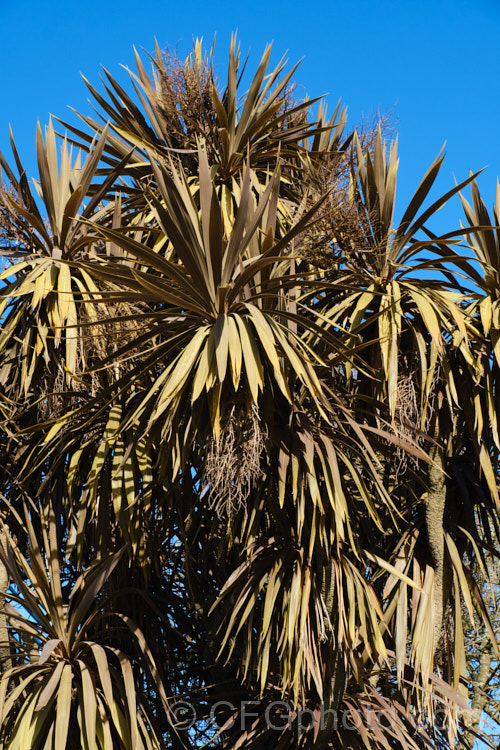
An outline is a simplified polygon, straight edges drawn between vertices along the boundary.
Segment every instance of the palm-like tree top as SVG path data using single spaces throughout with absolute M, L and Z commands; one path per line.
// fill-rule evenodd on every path
M 396 227 L 397 142 L 385 148 L 383 126 L 346 134 L 346 112 L 338 105 L 331 120 L 317 101 L 297 102 L 283 59 L 269 72 L 271 49 L 267 48 L 243 95 L 244 70 L 235 38 L 231 40 L 225 86 L 215 78 L 213 58 L 198 41 L 184 64 L 156 49 L 148 71 L 137 54 L 131 95 L 106 71 L 103 94 L 89 84 L 100 120 L 82 116 L 83 126 L 66 125 L 68 137 L 37 127 L 38 182 L 33 193 L 13 143 L 15 170 L 0 156 L 10 188 L 1 192 L 2 252 L 11 262 L 3 274 L 0 339 L 0 431 L 4 456 L 2 562 L 17 587 L 2 612 L 14 633 L 0 686 L 0 730 L 4 747 L 80 747 L 195 748 L 206 739 L 223 748 L 300 747 L 419 747 L 451 744 L 457 730 L 457 710 L 468 699 L 464 623 L 475 622 L 496 642 L 482 592 L 497 547 L 499 446 L 497 423 L 499 205 L 490 219 L 472 175 L 425 207 L 444 156 L 431 164 Z M 462 197 L 467 224 L 438 237 L 431 230 L 432 214 L 471 184 L 472 206 Z M 210 726 L 211 709 L 225 701 L 260 701 L 255 722 L 235 728 L 224 713 Z M 265 723 L 266 708 L 279 699 L 290 703 L 290 728 L 279 731 Z M 321 709 L 359 712 L 359 732 L 320 720 Z M 171 705 L 182 696 L 192 703 L 198 719 L 190 731 L 177 722 Z M 311 727 L 300 736 L 294 731 L 297 709 L 311 710 Z M 369 723 L 372 711 L 393 711 L 391 729 Z M 447 726 L 429 729 L 437 704 L 446 706 Z

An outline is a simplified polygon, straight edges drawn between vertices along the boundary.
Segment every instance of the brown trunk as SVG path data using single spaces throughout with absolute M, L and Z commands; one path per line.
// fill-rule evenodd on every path
M 429 469 L 428 486 L 428 497 L 426 503 L 426 512 L 425 516 L 428 545 L 430 549 L 434 574 L 434 654 L 437 650 L 442 630 L 444 615 L 446 593 L 445 578 L 445 552 L 444 521 L 447 487 L 446 489 L 445 458 L 443 445 L 439 444 L 432 448 L 429 454 L 434 463 Z
M 475 743 L 476 739 L 476 734 L 479 728 L 482 713 L 486 705 L 488 695 L 485 691 L 490 675 L 493 650 L 490 637 L 483 626 L 483 636 L 481 640 L 481 651 L 477 675 L 474 681 L 474 695 L 471 703 L 472 717 L 468 724 L 468 729 L 461 738 L 460 745 L 468 750 L 471 750 Z
M 0 670 L 3 672 L 7 671 L 12 665 L 10 655 L 10 647 L 7 620 L 5 610 L 5 599 L 9 582 L 9 576 L 5 564 L 0 557 Z M 6 532 L 3 526 L 0 526 L 0 544 L 4 552 L 6 552 L 7 546 L 7 541 Z
M 343 653 L 334 640 L 334 634 L 329 633 L 328 641 L 325 645 L 326 654 L 325 663 L 325 677 L 323 683 L 323 692 L 324 690 L 322 709 L 320 715 L 320 727 L 313 750 L 323 750 L 327 748 L 336 726 L 337 713 L 344 696 L 347 679 L 347 670 Z M 334 630 L 339 615 L 335 608 L 335 582 L 332 563 L 327 563 L 324 569 L 324 577 L 322 585 L 322 596 L 331 621 L 334 625 Z

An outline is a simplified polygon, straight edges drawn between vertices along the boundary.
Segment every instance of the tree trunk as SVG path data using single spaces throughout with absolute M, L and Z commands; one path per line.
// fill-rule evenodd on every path
M 477 675 L 473 681 L 474 685 L 474 695 L 470 705 L 473 712 L 468 731 L 465 732 L 461 738 L 460 745 L 468 750 L 471 750 L 476 740 L 476 734 L 479 728 L 482 713 L 486 705 L 488 696 L 485 690 L 490 676 L 493 647 L 489 635 L 483 625 L 483 635 L 481 641 L 479 664 Z
M 9 577 L 6 566 L 0 557 L 0 671 L 5 672 L 12 666 L 11 661 L 10 647 L 7 620 L 5 610 L 5 599 L 9 582 Z M 6 552 L 7 546 L 7 538 L 5 528 L 0 525 L 0 544 L 4 552 Z
M 344 655 L 334 639 L 334 634 L 330 633 L 325 647 L 327 651 L 325 661 L 325 675 L 323 683 L 323 701 L 320 714 L 320 727 L 313 750 L 326 750 L 337 724 L 337 712 L 343 699 L 348 675 Z M 335 629 L 335 624 L 338 620 L 339 614 L 335 609 L 335 582 L 333 565 L 330 561 L 324 568 L 324 576 L 322 584 L 322 595 L 327 611 Z
M 446 593 L 445 580 L 445 536 L 444 521 L 447 493 L 445 467 L 445 455 L 443 446 L 440 442 L 437 446 L 433 446 L 429 454 L 434 463 L 430 466 L 428 480 L 428 494 L 425 515 L 428 545 L 431 553 L 431 563 L 434 570 L 434 628 L 433 651 L 436 653 L 441 635 L 444 617 Z

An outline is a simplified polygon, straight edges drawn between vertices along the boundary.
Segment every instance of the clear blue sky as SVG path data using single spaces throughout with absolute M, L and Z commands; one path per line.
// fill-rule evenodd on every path
M 488 167 L 479 183 L 488 206 L 493 202 L 496 179 L 500 172 L 500 0 L 378 0 L 320 0 L 316 2 L 254 0 L 246 6 L 232 2 L 173 2 L 169 0 L 88 0 L 84 3 L 67 0 L 19 0 L 15 3 L 2 0 L 0 18 L 3 31 L 0 49 L 2 92 L 0 112 L 0 148 L 10 160 L 8 127 L 11 123 L 17 145 L 28 171 L 33 175 L 36 119 L 45 124 L 50 113 L 71 119 L 68 105 L 89 113 L 87 91 L 79 73 L 97 84 L 101 64 L 120 76 L 120 64 L 133 65 L 133 45 L 151 50 L 156 36 L 161 46 L 176 46 L 181 56 L 189 51 L 193 36 L 202 36 L 209 44 L 217 32 L 216 59 L 225 62 L 231 31 L 237 29 L 244 53 L 251 48 L 250 64 L 257 65 L 266 43 L 273 40 L 275 61 L 286 51 L 291 64 L 304 57 L 296 76 L 304 95 L 311 97 L 326 93 L 331 110 L 340 96 L 348 108 L 350 125 L 354 125 L 365 115 L 393 110 L 399 135 L 401 157 L 398 192 L 400 212 L 424 172 L 445 141 L 447 155 L 435 196 L 468 175 L 468 171 Z M 442 213 L 443 230 L 458 224 L 459 207 Z

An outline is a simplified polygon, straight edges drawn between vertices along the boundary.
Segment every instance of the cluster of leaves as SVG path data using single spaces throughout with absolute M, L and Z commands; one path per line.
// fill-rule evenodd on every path
M 397 142 L 386 152 L 382 127 L 347 135 L 345 111 L 338 106 L 331 120 L 314 101 L 297 102 L 283 60 L 269 73 L 269 47 L 242 97 L 243 67 L 233 38 L 224 88 L 215 77 L 212 56 L 197 42 L 184 64 L 156 49 L 149 75 L 138 55 L 131 79 L 137 103 L 107 71 L 104 95 L 88 84 L 103 120 L 81 116 L 84 130 L 67 123 L 65 137 L 37 128 L 38 181 L 33 192 L 12 141 L 16 171 L 0 156 L 8 187 L 1 195 L 2 254 L 8 259 L 0 307 L 0 435 L 3 459 L 2 563 L 13 584 L 1 593 L 0 634 L 5 667 L 0 683 L 0 733 L 3 747 L 194 748 L 209 742 L 222 748 L 399 747 L 450 746 L 459 730 L 458 711 L 467 707 L 468 659 L 463 628 L 475 623 L 497 649 L 484 594 L 498 535 L 498 377 L 500 361 L 500 188 L 491 220 L 472 176 L 424 209 L 444 157 L 438 155 L 395 227 Z M 438 237 L 427 226 L 434 213 L 469 184 L 472 188 L 472 206 L 462 197 L 467 225 Z M 216 707 L 256 700 L 260 709 L 246 724 Z M 279 699 L 294 707 L 283 730 L 269 723 L 266 708 Z M 171 706 L 180 699 L 191 702 L 197 721 L 188 729 Z M 324 711 L 356 712 L 356 727 L 321 720 Z M 391 711 L 389 727 L 372 721 L 373 712 Z M 312 718 L 309 727 L 297 726 L 297 714 L 307 707 Z M 439 726 L 432 719 L 437 706 L 447 714 Z

